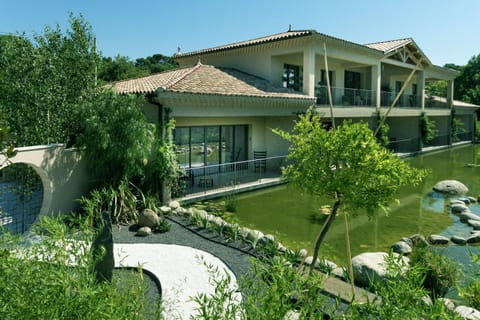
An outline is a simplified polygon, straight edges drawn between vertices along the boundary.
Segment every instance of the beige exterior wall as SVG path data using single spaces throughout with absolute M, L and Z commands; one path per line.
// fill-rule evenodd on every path
M 76 200 L 88 192 L 90 183 L 85 161 L 82 160 L 79 153 L 74 149 L 65 149 L 63 145 L 43 145 L 41 146 L 25 147 L 17 149 L 17 155 L 9 160 L 4 166 L 17 163 L 24 163 L 32 167 L 40 177 L 43 185 L 43 200 L 40 215 L 44 215 L 60 213 L 68 213 L 77 208 L 78 204 Z

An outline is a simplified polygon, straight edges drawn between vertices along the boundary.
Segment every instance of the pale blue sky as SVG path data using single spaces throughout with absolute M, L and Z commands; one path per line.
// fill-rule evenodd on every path
M 68 19 L 68 12 L 81 13 L 92 26 L 97 39 L 98 49 L 106 56 L 122 55 L 134 59 L 158 53 L 172 55 L 179 47 L 185 52 L 263 36 L 286 31 L 290 23 L 293 29 L 313 29 L 319 32 L 361 44 L 403 38 L 412 37 L 434 64 L 441 65 L 448 63 L 465 65 L 472 56 L 480 53 L 480 0 L 277 0 L 186 0 L 180 1 L 154 0 L 0 0 L 0 33 L 25 32 L 29 34 L 42 32 L 45 25 L 54 26 L 57 22 L 64 28 Z

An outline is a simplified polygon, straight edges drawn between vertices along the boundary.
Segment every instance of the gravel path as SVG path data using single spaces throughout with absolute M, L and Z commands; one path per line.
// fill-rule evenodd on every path
M 135 230 L 126 226 L 113 226 L 112 231 L 114 243 L 148 243 L 171 244 L 186 246 L 205 251 L 211 254 L 219 259 L 232 270 L 237 278 L 250 270 L 251 266 L 250 260 L 251 248 L 244 244 L 237 242 L 226 242 L 216 234 L 194 225 L 190 224 L 186 219 L 179 217 L 168 217 L 171 227 L 170 231 L 163 233 L 155 233 L 146 237 L 139 237 L 135 236 Z

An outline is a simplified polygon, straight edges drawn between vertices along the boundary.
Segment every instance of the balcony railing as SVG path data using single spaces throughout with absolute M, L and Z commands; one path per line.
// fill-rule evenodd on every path
M 338 107 L 376 107 L 376 90 L 360 89 L 355 89 L 339 87 L 331 87 L 331 91 L 333 106 Z M 395 106 L 403 108 L 420 108 L 420 96 L 411 94 L 402 94 L 398 100 Z M 322 85 L 316 87 L 316 91 L 317 105 L 329 105 L 327 86 Z M 381 107 L 390 107 L 398 93 L 394 92 L 380 91 L 380 103 Z M 425 105 L 428 109 L 428 107 L 446 108 L 446 105 L 427 97 Z
M 270 157 L 262 159 L 242 161 L 231 163 L 219 164 L 185 169 L 185 173 L 180 182 L 181 188 L 180 194 L 174 196 L 180 196 L 203 192 L 207 192 L 211 190 L 230 187 L 242 184 L 260 182 L 264 179 L 277 178 L 281 177 L 281 168 L 285 163 L 285 156 L 279 156 L 277 157 Z
M 331 87 L 332 100 L 333 106 L 360 106 L 371 107 L 376 105 L 375 98 L 376 98 L 375 91 L 364 89 L 356 89 L 337 87 Z M 329 105 L 327 86 L 317 86 L 316 89 L 317 105 Z

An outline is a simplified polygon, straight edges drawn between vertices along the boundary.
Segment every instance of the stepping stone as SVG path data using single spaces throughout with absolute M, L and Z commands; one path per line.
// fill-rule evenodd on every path
M 467 242 L 468 241 L 464 238 L 459 236 L 452 236 L 450 240 L 454 243 L 460 245 L 465 245 Z
M 429 240 L 430 243 L 433 244 L 437 245 L 438 244 L 448 244 L 449 240 L 449 239 L 443 236 L 439 235 L 430 235 Z

